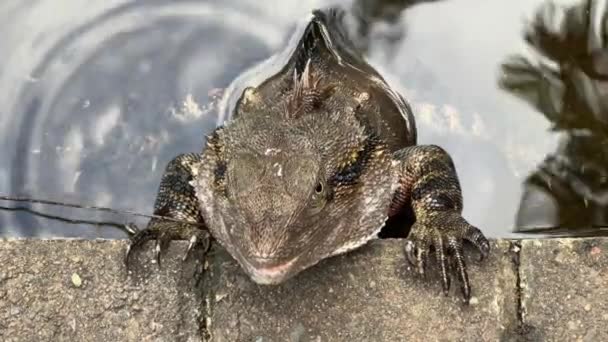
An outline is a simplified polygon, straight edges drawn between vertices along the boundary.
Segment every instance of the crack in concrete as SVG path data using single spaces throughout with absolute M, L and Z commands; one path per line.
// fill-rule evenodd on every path
M 201 339 L 203 342 L 212 340 L 208 329 L 208 320 L 210 319 L 211 315 L 209 307 L 209 304 L 207 299 L 203 299 L 201 303 L 202 303 L 202 313 L 199 317 L 199 326 L 198 328 L 200 333 Z
M 515 319 L 511 321 L 514 323 L 507 330 L 500 341 L 509 341 L 526 342 L 539 341 L 541 334 L 539 329 L 525 322 L 525 307 L 524 298 L 526 289 L 524 282 L 524 269 L 522 269 L 522 240 L 517 239 L 509 240 L 509 250 L 511 258 L 512 269 L 515 274 L 515 283 L 508 286 L 515 292 Z M 218 289 L 214 286 L 208 283 L 208 287 L 204 289 L 206 296 L 202 303 L 202 307 L 203 313 L 199 328 L 201 332 L 202 340 L 207 342 L 211 338 L 210 327 L 209 326 L 212 313 L 212 301 L 214 291 Z M 236 318 L 236 324 L 232 328 L 238 331 L 237 334 L 240 339 L 241 333 L 241 313 L 237 311 Z M 208 273 L 207 276 L 214 277 Z
M 515 286 L 517 305 L 517 342 L 530 342 L 544 340 L 540 335 L 540 331 L 533 326 L 525 322 L 525 318 L 524 295 L 525 287 L 523 284 L 523 277 L 521 265 L 522 240 L 511 240 L 511 244 L 510 249 L 512 253 L 512 260 L 516 275 L 516 282 Z
M 201 309 L 200 307 L 201 314 L 199 315 L 198 328 L 202 342 L 211 341 L 211 336 L 209 330 L 209 323 L 211 319 L 211 292 L 209 289 L 205 289 L 205 278 L 199 284 L 199 290 L 201 294 Z
M 520 265 L 521 249 L 521 241 L 517 240 L 513 240 L 511 243 L 510 249 L 512 252 L 512 260 L 516 275 L 516 282 L 515 287 L 517 303 L 517 319 L 518 329 L 520 333 L 523 332 L 524 322 L 523 315 L 524 315 L 522 286 L 521 271 Z

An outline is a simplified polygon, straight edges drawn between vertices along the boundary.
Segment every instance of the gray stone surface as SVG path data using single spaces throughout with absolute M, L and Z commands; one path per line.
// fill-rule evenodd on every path
M 185 249 L 185 243 L 172 246 L 164 260 L 162 270 L 147 260 L 134 269 L 134 275 L 127 279 L 123 263 L 126 241 L 32 240 L 0 240 L 0 341 L 197 341 L 201 340 L 199 327 L 201 302 L 190 280 L 194 267 L 182 269 L 181 256 Z M 139 256 L 139 260 L 152 257 L 152 246 L 148 245 L 147 251 Z
M 608 341 L 608 239 L 589 239 L 522 240 L 522 248 L 520 256 L 520 266 L 522 297 L 522 321 L 535 331 L 536 339 L 550 341 Z
M 327 260 L 279 286 L 264 286 L 253 283 L 221 248 L 214 248 L 203 283 L 196 287 L 193 280 L 195 261 L 180 262 L 188 242 L 173 243 L 163 259 L 161 270 L 152 261 L 152 243 L 138 258 L 133 274 L 127 278 L 123 263 L 126 241 L 40 240 L 0 240 L 0 341 L 198 341 L 210 334 L 214 341 L 515 341 L 608 341 L 608 257 L 608 239 L 590 239 L 523 240 L 518 254 L 509 240 L 493 241 L 492 256 L 481 265 L 475 260 L 476 252 L 469 253 L 468 263 L 474 298 L 471 306 L 461 304 L 458 281 L 453 280 L 450 297 L 443 297 L 439 281 L 422 282 L 405 261 L 400 240 L 377 241 L 354 252 Z
M 427 285 L 414 276 L 405 259 L 401 240 L 386 240 L 376 242 L 344 256 L 332 258 L 300 274 L 283 285 L 277 286 L 255 285 L 224 252 L 217 250 L 206 279 L 211 290 L 207 294 L 209 320 L 207 327 L 214 341 L 433 341 L 481 341 L 516 340 L 517 322 L 516 272 L 508 241 L 493 242 L 492 256 L 480 266 L 475 260 L 478 256 L 474 251 L 468 260 L 470 278 L 474 293 L 473 306 L 463 306 L 458 282 L 453 281 L 451 295 L 445 298 L 437 281 Z

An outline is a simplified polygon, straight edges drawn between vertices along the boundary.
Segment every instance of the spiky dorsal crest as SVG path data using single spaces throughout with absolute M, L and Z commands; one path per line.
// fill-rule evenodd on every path
M 311 59 L 308 59 L 304 69 L 302 73 L 298 75 L 297 68 L 294 68 L 293 77 L 293 87 L 290 94 L 287 99 L 285 106 L 285 115 L 289 118 L 296 118 L 307 112 L 321 105 L 323 101 L 330 97 L 333 92 L 334 86 L 330 84 L 322 86 L 323 76 L 318 72 L 311 72 Z

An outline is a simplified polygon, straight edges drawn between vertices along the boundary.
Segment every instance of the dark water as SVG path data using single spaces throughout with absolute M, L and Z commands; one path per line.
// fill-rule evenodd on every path
M 282 48 L 298 19 L 325 1 L 242 0 L 218 1 L 105 1 L 63 0 L 60 7 L 54 0 L 3 2 L 0 6 L 0 125 L 0 194 L 20 195 L 150 213 L 164 165 L 176 154 L 201 150 L 204 136 L 219 122 L 212 101 L 239 73 Z M 608 221 L 608 57 L 606 38 L 606 2 L 559 1 L 567 7 L 550 7 L 544 0 L 464 0 L 426 1 L 361 1 L 352 4 L 363 11 L 357 42 L 387 79 L 412 103 L 417 119 L 419 142 L 440 144 L 452 154 L 461 179 L 465 200 L 465 217 L 493 237 L 505 237 L 522 228 L 563 227 L 569 235 L 590 228 L 597 233 Z M 85 224 L 70 224 L 31 213 L 36 212 L 79 220 L 145 224 L 145 220 L 133 216 L 1 201 L 2 207 L 24 206 L 28 211 L 0 210 L 0 236 L 121 237 L 125 234 L 115 228 Z M 542 16 L 536 22 L 537 30 L 526 34 L 525 28 L 542 6 Z

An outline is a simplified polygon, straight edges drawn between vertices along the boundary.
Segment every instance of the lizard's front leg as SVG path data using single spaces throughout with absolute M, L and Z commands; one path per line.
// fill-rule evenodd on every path
M 182 154 L 172 160 L 167 166 L 162 178 L 154 207 L 154 214 L 193 223 L 191 224 L 165 220 L 154 218 L 150 220 L 146 228 L 138 232 L 131 238 L 131 242 L 126 252 L 125 261 L 128 269 L 130 256 L 134 250 L 140 248 L 146 241 L 156 239 L 155 256 L 159 267 L 161 254 L 168 246 L 171 240 L 191 240 L 183 259 L 186 260 L 194 247 L 202 246 L 205 251 L 209 248 L 211 237 L 203 223 L 198 204 L 193 188 L 190 184 L 194 173 L 200 162 L 200 154 Z
M 414 212 L 415 222 L 407 238 L 406 253 L 409 261 L 417 268 L 419 273 L 424 275 L 425 267 L 430 249 L 433 247 L 440 270 L 444 292 L 447 296 L 450 285 L 449 267 L 455 268 L 461 282 L 463 295 L 467 303 L 470 298 L 470 287 L 463 252 L 463 241 L 468 240 L 480 250 L 482 260 L 489 252 L 489 243 L 481 231 L 467 222 L 461 215 L 463 206 L 461 190 L 454 165 L 446 151 L 436 145 L 424 145 L 405 148 L 395 152 L 394 157 L 398 164 L 398 187 L 393 198 L 390 216 L 409 206 Z

